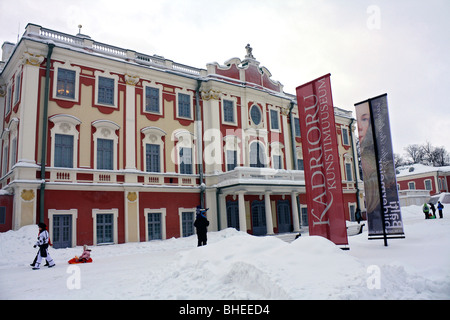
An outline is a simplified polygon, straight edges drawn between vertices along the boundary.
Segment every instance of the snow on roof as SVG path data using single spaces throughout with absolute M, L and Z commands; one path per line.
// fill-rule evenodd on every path
M 450 166 L 436 167 L 429 166 L 421 164 L 411 164 L 413 165 L 408 165 L 402 166 L 397 168 L 397 177 L 401 177 L 405 176 L 421 174 L 425 173 L 440 172 L 450 172 Z

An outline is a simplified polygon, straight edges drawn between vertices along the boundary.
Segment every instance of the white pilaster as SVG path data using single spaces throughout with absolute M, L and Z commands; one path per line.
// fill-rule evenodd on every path
M 300 232 L 300 224 L 298 211 L 297 200 L 297 193 L 293 192 L 291 192 L 291 202 L 293 221 L 293 231 L 296 232 Z
M 240 231 L 247 232 L 246 216 L 245 207 L 245 202 L 244 197 L 245 191 L 242 191 L 238 193 L 238 197 L 239 213 L 239 227 Z
M 266 220 L 267 234 L 269 235 L 274 234 L 273 229 L 272 213 L 271 206 L 270 196 L 270 192 L 265 192 L 265 208 Z

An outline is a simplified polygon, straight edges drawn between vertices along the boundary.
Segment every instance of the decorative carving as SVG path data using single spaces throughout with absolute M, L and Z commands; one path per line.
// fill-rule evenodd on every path
M 204 101 L 215 100 L 220 100 L 221 98 L 221 91 L 215 91 L 217 90 L 210 89 L 210 90 L 201 92 L 202 98 Z
M 28 64 L 34 66 L 40 66 L 40 65 L 44 60 L 44 56 L 35 54 L 32 54 L 28 52 L 25 52 L 23 58 L 23 62 L 24 64 Z
M 127 197 L 128 201 L 133 202 L 137 200 L 137 193 L 135 192 L 128 192 Z
M 101 135 L 105 138 L 109 137 L 111 134 L 111 130 L 108 128 L 102 128 L 101 131 Z
M 140 80 L 139 76 L 136 75 L 132 76 L 134 75 L 125 74 L 125 81 L 127 85 L 135 86 L 138 82 Z
M 59 126 L 62 132 L 64 133 L 68 133 L 71 129 L 71 125 L 65 122 L 60 123 L 60 126 Z
M 289 108 L 287 107 L 281 107 L 281 114 L 284 116 L 288 116 L 289 114 Z
M 30 201 L 34 199 L 35 197 L 35 195 L 34 190 L 22 190 L 21 197 L 24 201 Z

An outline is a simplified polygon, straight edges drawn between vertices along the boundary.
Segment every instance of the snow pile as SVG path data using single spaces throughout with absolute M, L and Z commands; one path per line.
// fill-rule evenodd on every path
M 32 271 L 29 265 L 37 250 L 32 247 L 38 233 L 37 226 L 30 226 L 0 234 L 0 299 L 265 299 L 450 299 L 450 219 L 444 215 L 444 219 L 425 220 L 419 205 L 402 208 L 406 239 L 389 241 L 389 247 L 385 248 L 380 240 L 368 241 L 366 229 L 361 235 L 349 237 L 350 251 L 343 251 L 325 238 L 304 235 L 290 244 L 272 236 L 256 237 L 231 229 L 208 233 L 208 246 L 196 248 L 196 236 L 167 240 L 92 247 L 93 263 L 69 266 L 66 261 L 82 252 L 81 247 L 62 249 L 49 249 L 57 265 L 53 268 Z

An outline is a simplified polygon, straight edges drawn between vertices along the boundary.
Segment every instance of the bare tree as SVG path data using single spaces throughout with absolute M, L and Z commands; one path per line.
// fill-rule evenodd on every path
M 409 157 L 410 161 L 407 161 L 411 164 L 421 163 L 423 160 L 424 155 L 423 150 L 421 146 L 417 144 L 411 144 L 413 145 L 409 145 L 405 148 L 406 154 L 406 156 Z

